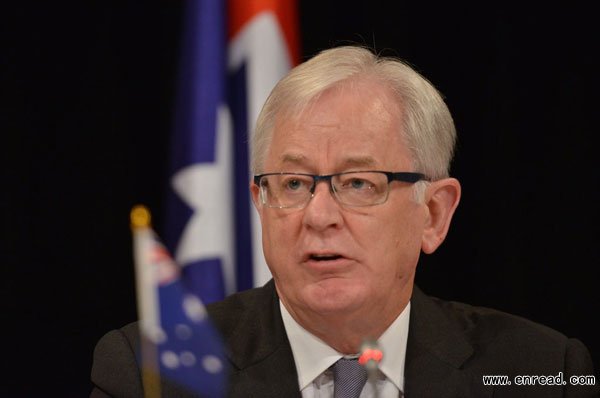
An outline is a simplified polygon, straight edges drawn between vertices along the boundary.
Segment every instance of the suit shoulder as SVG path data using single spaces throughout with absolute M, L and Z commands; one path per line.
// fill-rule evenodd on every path
M 453 301 L 447 301 L 436 298 L 432 298 L 433 303 L 449 318 L 458 324 L 466 334 L 478 340 L 494 340 L 512 342 L 520 341 L 542 344 L 565 345 L 569 339 L 563 334 L 556 330 L 544 325 L 522 317 L 495 309 Z
M 274 304 L 277 299 L 272 281 L 265 286 L 251 289 L 230 295 L 221 301 L 213 303 L 207 305 L 207 311 L 212 320 L 221 331 L 224 332 L 232 330 L 237 325 L 244 324 L 247 329 L 253 324 L 259 322 L 264 322 L 266 313 L 271 313 Z
M 105 334 L 98 342 L 94 350 L 94 355 L 91 373 L 91 379 L 94 386 L 95 390 L 101 391 L 115 397 L 125 396 L 130 397 L 135 397 L 142 396 L 141 377 L 138 369 L 138 365 L 136 355 L 139 338 L 137 322 L 133 322 L 120 329 L 112 330 Z
M 452 301 L 446 301 L 436 298 L 431 298 L 429 309 L 443 314 L 451 328 L 458 328 L 459 332 L 455 335 L 466 339 L 472 348 L 474 354 L 469 362 L 471 366 L 481 369 L 486 369 L 488 373 L 517 374 L 557 374 L 560 370 L 566 375 L 594 375 L 594 367 L 589 350 L 580 340 L 568 337 L 562 333 L 549 327 L 522 317 L 494 309 Z
M 232 294 L 228 296 L 223 300 L 213 303 L 211 303 L 206 306 L 210 315 L 217 315 L 225 311 L 242 312 L 250 310 L 254 310 L 256 306 L 264 303 L 272 298 L 272 292 L 266 286 L 264 287 L 252 288 L 247 290 Z
M 132 322 L 118 329 L 112 330 L 104 334 L 99 340 L 94 350 L 103 352 L 109 349 L 113 350 L 117 349 L 121 351 L 135 352 L 137 348 L 137 344 L 139 340 L 139 336 L 138 321 Z

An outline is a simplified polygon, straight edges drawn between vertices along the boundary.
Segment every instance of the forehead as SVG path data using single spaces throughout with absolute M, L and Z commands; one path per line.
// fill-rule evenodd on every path
M 356 81 L 330 88 L 295 115 L 290 112 L 277 117 L 270 146 L 265 161 L 265 166 L 270 169 L 284 169 L 288 165 L 305 166 L 309 168 L 317 168 L 324 166 L 341 171 L 348 168 L 397 169 L 408 167 L 410 163 L 410 154 L 404 142 L 402 123 L 402 109 L 400 103 L 391 91 L 380 83 L 368 81 Z

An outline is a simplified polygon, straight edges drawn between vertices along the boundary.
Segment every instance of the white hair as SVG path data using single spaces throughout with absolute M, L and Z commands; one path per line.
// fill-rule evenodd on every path
M 415 171 L 423 173 L 432 180 L 448 177 L 456 139 L 456 131 L 452 117 L 441 95 L 431 83 L 406 63 L 397 58 L 379 56 L 366 48 L 355 46 L 343 46 L 323 51 L 314 57 L 292 69 L 283 79 L 278 82 L 267 99 L 258 117 L 251 143 L 252 170 L 255 175 L 263 172 L 263 166 L 277 118 L 299 113 L 312 102 L 316 101 L 323 92 L 342 83 L 357 79 L 369 79 L 380 83 L 391 90 L 403 112 L 402 123 L 399 130 L 408 146 L 411 153 Z M 415 184 L 415 195 L 422 198 L 426 182 Z

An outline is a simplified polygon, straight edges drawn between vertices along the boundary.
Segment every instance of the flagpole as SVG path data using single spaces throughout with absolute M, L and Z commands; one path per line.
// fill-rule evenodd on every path
M 148 240 L 147 235 L 152 234 L 150 213 L 145 206 L 138 205 L 133 207 L 130 213 L 130 219 L 134 244 L 134 257 L 136 280 L 136 288 L 138 315 L 140 319 L 141 358 L 142 380 L 145 398 L 160 398 L 161 394 L 160 383 L 160 378 L 157 346 L 150 338 L 152 332 L 158 330 L 159 326 L 153 308 L 157 299 L 155 295 L 155 283 L 151 264 L 145 257 L 147 253 L 143 246 Z

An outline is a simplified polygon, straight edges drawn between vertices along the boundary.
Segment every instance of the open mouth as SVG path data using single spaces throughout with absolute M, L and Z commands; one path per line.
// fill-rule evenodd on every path
M 336 260 L 342 258 L 342 256 L 338 254 L 311 254 L 309 257 L 310 260 L 317 261 L 331 261 Z

